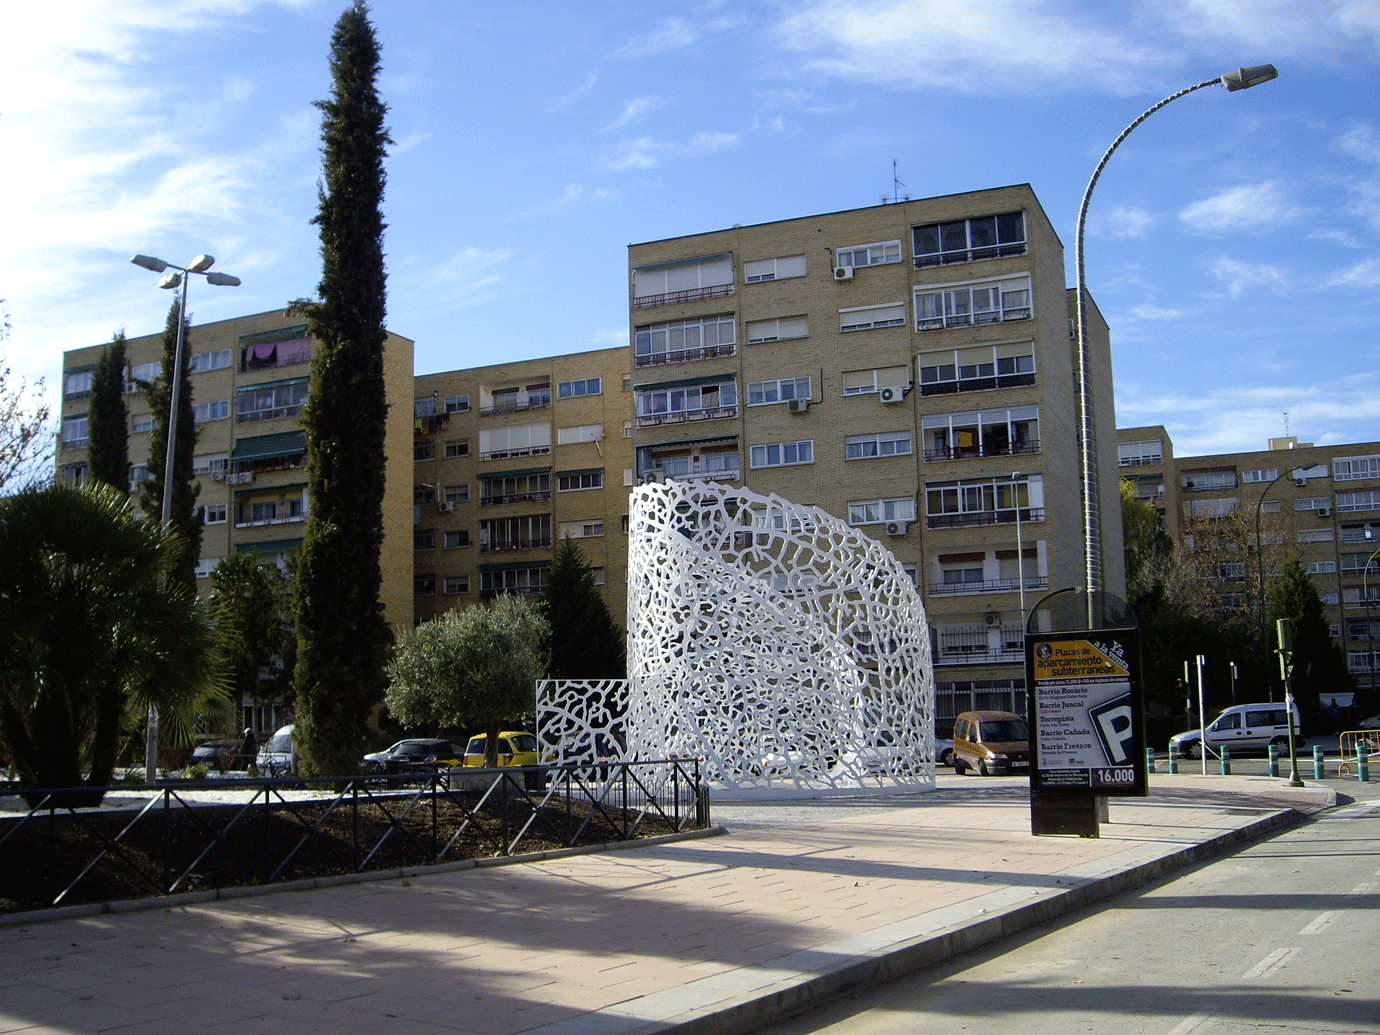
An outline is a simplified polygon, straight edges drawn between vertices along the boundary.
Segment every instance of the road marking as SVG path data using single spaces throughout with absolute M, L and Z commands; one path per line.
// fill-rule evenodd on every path
M 1195 1030 L 1213 1015 L 1214 1009 L 1193 1014 L 1170 1031 L 1167 1035 L 1188 1035 Z
M 1336 911 L 1328 911 L 1320 915 L 1302 929 L 1299 933 L 1302 935 L 1309 935 L 1317 933 L 1330 922 L 1336 914 Z
M 1376 884 L 1372 883 L 1358 884 L 1358 886 L 1346 894 L 1352 896 L 1369 894 L 1375 890 Z
M 1265 976 L 1284 965 L 1290 958 L 1300 950 L 1296 947 L 1277 949 L 1243 975 L 1243 979 L 1252 979 Z

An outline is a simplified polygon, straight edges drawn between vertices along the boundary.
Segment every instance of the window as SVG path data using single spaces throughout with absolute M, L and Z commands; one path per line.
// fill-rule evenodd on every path
M 590 567 L 593 584 L 597 586 L 601 586 L 605 584 L 605 569 L 601 566 Z
M 806 337 L 808 336 L 808 318 L 802 315 L 747 322 L 746 327 L 747 342 L 751 344 Z
M 550 406 L 551 400 L 551 391 L 549 381 L 542 384 L 535 384 L 527 386 L 527 404 L 529 409 L 545 408 Z
M 468 394 L 446 397 L 444 403 L 444 408 L 446 413 L 459 413 L 468 412 L 470 408 L 470 398 Z
M 414 440 L 414 462 L 435 460 L 436 455 L 436 443 L 434 439 L 424 439 L 422 440 Z
M 900 239 L 898 239 L 892 241 L 853 246 L 837 249 L 835 253 L 835 267 L 861 267 L 880 264 L 900 263 L 902 259 Z
M 681 362 L 734 354 L 736 342 L 736 326 L 734 317 L 731 314 L 635 327 L 634 341 L 635 351 L 634 365 L 638 367 L 674 362 Z
M 481 571 L 481 596 L 488 597 L 503 594 L 515 594 L 529 596 L 541 595 L 545 591 L 548 581 L 549 567 L 544 566 L 538 567 L 525 567 L 501 568 Z
M 436 414 L 437 406 L 437 400 L 435 395 L 414 399 L 414 418 L 419 418 L 432 416 Z
M 630 526 L 630 514 L 622 514 L 620 520 L 621 532 L 625 535 L 629 534 Z
M 85 446 L 88 441 L 88 419 L 86 415 L 64 418 L 62 429 L 62 438 L 64 446 L 68 447 Z
M 414 486 L 414 507 L 435 504 L 436 500 L 436 486 L 431 484 L 419 484 Z
M 1301 543 L 1314 542 L 1329 542 L 1334 540 L 1334 529 L 1330 528 L 1324 528 L 1299 531 L 1297 534 L 1297 541 Z
M 131 366 L 130 375 L 131 385 L 127 387 L 127 391 L 142 391 L 142 384 L 150 384 L 158 380 L 161 375 L 161 361 L 152 362 Z
M 549 547 L 551 543 L 551 515 L 539 514 L 487 519 L 480 522 L 480 552 L 488 552 Z
M 601 378 L 596 377 L 584 379 L 558 382 L 558 399 L 566 399 L 601 394 Z
M 480 461 L 549 453 L 551 449 L 551 427 L 549 423 L 541 423 L 483 430 L 480 434 Z
M 807 270 L 806 255 L 796 255 L 794 256 L 749 261 L 744 264 L 744 278 L 746 283 L 752 283 L 806 276 Z
M 1281 504 L 1279 500 L 1265 500 L 1257 502 L 1262 514 L 1276 514 L 1281 512 Z
M 1341 527 L 1340 541 L 1344 543 L 1373 542 L 1380 541 L 1380 522 L 1374 521 L 1354 524 L 1346 524 Z
M 1294 502 L 1295 510 L 1300 512 L 1324 509 L 1330 506 L 1330 498 L 1325 496 L 1324 497 L 1296 498 Z
M 1161 440 L 1144 440 L 1146 441 L 1124 442 L 1118 444 L 1119 467 L 1133 466 L 1158 465 L 1163 462 L 1162 444 Z
M 193 404 L 194 423 L 203 423 L 215 420 L 228 418 L 230 413 L 230 403 L 228 399 L 224 400 Z
M 560 535 L 562 539 L 567 538 L 578 539 L 604 536 L 604 523 L 602 519 L 588 519 L 564 522 L 560 523 Z
M 713 439 L 703 443 L 667 443 L 637 448 L 637 473 L 640 478 L 652 474 L 667 478 L 701 478 L 713 480 L 725 480 L 737 478 L 740 471 L 740 457 L 734 437 L 727 436 L 721 439 Z
M 915 268 L 1023 254 L 1027 248 L 1023 212 L 1014 212 L 949 222 L 918 225 L 912 228 Z
M 249 521 L 253 524 L 268 523 L 276 520 L 278 516 L 278 509 L 276 501 L 256 501 L 249 504 Z
M 1241 480 L 1243 484 L 1266 482 L 1272 482 L 1278 477 L 1279 473 L 1278 469 L 1260 469 L 1256 470 L 1247 470 L 1241 471 Z
M 1033 453 L 1039 450 L 1038 406 L 1028 406 L 1006 409 L 934 415 L 921 418 L 925 460 L 929 461 Z
M 731 252 L 714 255 L 656 264 L 633 269 L 633 308 L 639 308 L 677 302 L 732 295 L 734 288 L 732 257 Z
M 915 521 L 915 501 L 913 497 L 859 501 L 849 501 L 848 506 L 848 521 L 850 525 L 860 525 L 896 521 Z
M 906 320 L 905 302 L 839 309 L 840 331 L 847 332 L 904 325 Z
M 133 417 L 132 426 L 133 433 L 142 433 L 151 432 L 157 425 L 157 420 L 150 414 Z
M 763 405 L 776 404 L 798 399 L 810 400 L 813 396 L 811 377 L 793 378 L 754 382 L 748 384 L 748 405 Z
M 436 529 L 414 529 L 414 551 L 428 550 L 435 549 L 436 543 Z
M 231 350 L 227 348 L 193 355 L 190 360 L 189 365 L 191 373 L 207 372 L 212 370 L 229 368 L 231 364 Z
M 637 426 L 643 427 L 689 420 L 730 417 L 737 416 L 736 382 L 731 379 L 712 383 L 678 382 L 659 386 L 639 387 L 636 393 Z
M 66 374 L 64 381 L 64 399 L 83 399 L 88 397 L 92 388 L 94 371 L 90 369 Z
M 926 510 L 928 527 L 937 528 L 1005 523 L 1017 521 L 1044 521 L 1043 476 L 1033 475 L 1019 482 L 1006 478 L 992 478 L 926 483 Z
M 195 578 L 204 578 L 209 576 L 216 568 L 220 564 L 221 558 L 217 557 L 207 557 L 198 559 L 194 569 Z
M 875 393 L 883 387 L 910 385 L 909 369 L 906 365 L 872 370 L 846 371 L 842 374 L 844 396 Z
M 603 437 L 603 431 L 602 424 L 587 425 L 563 428 L 558 429 L 557 438 L 557 445 L 563 445 L 601 441 Z
M 1183 503 L 1183 516 L 1187 520 L 1211 519 L 1225 517 L 1236 511 L 1239 506 L 1239 500 L 1233 497 L 1187 501 Z
M 299 414 L 309 395 L 309 384 L 306 378 L 290 381 L 254 386 L 238 390 L 236 394 L 236 422 L 241 423 L 280 418 Z
M 1336 495 L 1338 513 L 1351 513 L 1376 510 L 1380 510 L 1380 490 L 1363 490 L 1351 492 L 1339 492 Z
M 1233 470 L 1189 471 L 1184 473 L 1181 480 L 1182 488 L 1189 491 L 1218 491 L 1237 488 L 1237 472 Z
M 916 330 L 921 332 L 940 329 L 983 325 L 1030 318 L 1032 314 L 1030 276 L 1026 274 L 1003 279 L 944 286 L 916 286 L 915 291 Z
M 535 502 L 549 499 L 551 481 L 549 471 L 517 473 L 482 479 L 480 505 L 488 506 L 519 502 Z
M 208 504 L 203 509 L 203 523 L 208 525 L 215 524 L 227 523 L 228 519 L 228 504 L 224 503 L 217 504 Z
M 470 491 L 468 483 L 463 484 L 449 485 L 444 486 L 444 501 L 451 504 L 468 502 L 470 498 Z
M 590 470 L 592 471 L 572 472 L 558 475 L 558 491 L 563 492 L 602 488 L 604 472 L 600 470 Z
M 443 544 L 445 549 L 465 548 L 471 546 L 469 529 L 459 529 L 457 530 L 445 530 L 443 537 Z
M 1336 574 L 1336 561 L 1314 561 L 1308 563 L 1306 569 L 1309 575 L 1320 574 Z
M 421 574 L 419 575 L 414 575 L 414 595 L 419 596 L 427 596 L 434 595 L 436 591 L 436 576 L 433 574 Z
M 240 352 L 240 370 L 247 371 L 308 363 L 311 358 L 311 340 L 307 338 L 305 325 L 249 335 L 241 336 L 239 340 Z
M 846 437 L 846 460 L 912 454 L 912 440 L 910 431 L 897 431 L 851 436 Z
M 750 463 L 752 468 L 761 468 L 809 464 L 814 462 L 813 449 L 813 440 L 800 440 L 796 441 L 756 445 L 750 446 Z
M 1333 481 L 1339 481 L 1380 478 L 1380 455 L 1335 458 L 1333 462 Z M 1316 476 L 1311 470 L 1308 474 Z
M 443 580 L 443 592 L 447 595 L 453 595 L 466 594 L 470 592 L 470 575 L 461 575 L 445 576 Z
M 444 458 L 449 459 L 461 458 L 469 456 L 469 440 L 456 440 L 444 442 Z
M 228 454 L 213 454 L 213 455 L 194 456 L 192 471 L 193 475 L 202 475 L 209 474 L 214 475 L 218 472 L 223 475 L 228 467 Z
M 1034 385 L 1035 381 L 1034 342 L 1028 341 L 991 345 L 983 345 L 919 353 L 918 360 L 921 396 Z

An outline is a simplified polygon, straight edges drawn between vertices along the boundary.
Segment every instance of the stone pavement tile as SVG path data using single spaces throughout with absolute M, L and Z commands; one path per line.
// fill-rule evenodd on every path
M 48 1011 L 46 1019 L 66 1027 L 91 1032 L 105 1032 L 122 1028 L 135 1023 L 146 1022 L 161 1019 L 161 1015 L 153 1012 L 92 1001 L 69 1000 Z

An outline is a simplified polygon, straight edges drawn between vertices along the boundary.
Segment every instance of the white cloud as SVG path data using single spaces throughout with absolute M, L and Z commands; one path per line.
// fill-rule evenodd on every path
M 1286 271 L 1281 267 L 1263 263 L 1253 263 L 1223 255 L 1213 259 L 1205 260 L 1202 264 L 1210 275 L 1215 279 L 1230 298 L 1238 298 L 1248 292 L 1279 291 L 1289 284 L 1290 278 Z
M 620 116 L 604 128 L 605 132 L 624 127 L 646 115 L 665 106 L 667 102 L 655 95 L 650 95 L 643 97 L 635 98 L 626 105 Z
M 1189 311 L 1182 309 L 1164 308 L 1146 304 L 1132 307 L 1131 312 L 1135 318 L 1146 321 L 1163 321 L 1179 319 Z
M 575 103 L 587 96 L 592 92 L 598 81 L 598 73 L 591 73 L 583 83 L 551 102 L 548 106 L 548 111 L 556 111 Z
M 1183 33 L 1246 45 L 1254 52 L 1267 54 L 1271 57 L 1305 55 L 1316 62 L 1323 54 L 1340 61 L 1344 52 L 1359 48 L 1373 51 L 1380 37 L 1380 11 L 1372 4 L 1330 0 L 1255 0 L 1244 4 L 1236 0 L 1162 0 L 1155 5 L 1168 26 Z
M 1151 213 L 1141 208 L 1123 205 L 1114 207 L 1109 214 L 1098 219 L 1090 230 L 1097 236 L 1118 239 L 1144 239 L 1157 222 L 1157 218 Z
M 1380 165 L 1380 134 L 1375 127 L 1367 123 L 1360 123 L 1334 141 L 1334 146 L 1343 152 L 1365 162 Z
M 679 18 L 666 18 L 654 32 L 633 39 L 617 51 L 618 56 L 633 58 L 646 57 L 685 47 L 693 43 L 699 38 L 699 34 L 686 20 Z
M 701 132 L 682 142 L 670 141 L 659 141 L 649 136 L 624 142 L 620 150 L 615 156 L 605 159 L 605 164 L 613 171 L 656 168 L 669 158 L 689 155 L 710 154 L 735 147 L 741 141 L 741 134 L 726 132 Z
M 1186 206 L 1179 214 L 1180 221 L 1191 231 L 1208 234 L 1233 232 L 1265 226 L 1276 226 L 1300 215 L 1302 210 L 1288 201 L 1281 185 L 1276 180 L 1257 184 L 1245 184 L 1224 190 L 1217 194 Z
M 1326 241 L 1346 247 L 1353 248 L 1363 247 L 1361 243 L 1353 235 L 1346 231 L 1338 229 L 1319 229 L 1310 232 L 1307 237 L 1311 240 L 1317 240 Z
M 1370 289 L 1380 287 L 1380 258 L 1369 258 L 1325 278 L 1323 282 L 1323 287 L 1344 287 Z
M 493 289 L 502 279 L 501 267 L 517 253 L 509 248 L 483 249 L 471 246 L 459 250 L 438 263 L 424 265 L 418 261 L 405 263 L 390 276 L 390 292 L 403 299 L 424 300 L 429 308 L 451 308 L 477 304 L 494 297 Z
M 592 338 L 593 344 L 603 347 L 629 346 L 629 331 L 625 328 L 596 331 Z

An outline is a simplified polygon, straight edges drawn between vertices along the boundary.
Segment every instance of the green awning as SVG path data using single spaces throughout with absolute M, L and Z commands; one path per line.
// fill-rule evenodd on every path
M 307 488 L 308 483 L 303 482 L 267 486 L 261 485 L 236 490 L 234 494 L 236 498 L 245 495 L 254 494 L 275 493 L 284 494 L 293 490 L 301 490 Z
M 696 386 L 707 384 L 733 382 L 736 378 L 736 374 L 732 372 L 719 375 L 711 375 L 687 379 L 639 385 L 634 386 L 634 391 L 637 392 Z
M 551 467 L 549 466 L 503 471 L 501 472 L 482 472 L 477 475 L 481 480 L 511 477 L 540 473 L 546 473 L 551 471 Z
M 300 537 L 296 539 L 277 540 L 251 543 L 237 543 L 234 548 L 236 553 L 242 553 L 289 552 L 300 547 L 303 541 Z
M 641 272 L 697 265 L 714 260 L 732 257 L 732 251 L 684 259 L 680 259 L 640 266 L 634 268 L 634 272 Z
M 299 430 L 240 439 L 235 445 L 230 457 L 232 462 L 240 462 L 300 455 L 306 452 L 305 433 Z
M 310 381 L 309 375 L 282 380 L 259 383 L 243 386 L 236 389 L 238 395 L 250 393 L 267 389 L 274 389 L 306 383 Z
M 563 470 L 557 473 L 557 477 L 566 477 L 579 476 L 587 474 L 604 474 L 605 468 L 591 468 L 593 469 Z
M 683 446 L 731 442 L 737 443 L 738 435 L 730 435 L 696 439 L 680 440 L 673 440 L 637 446 L 638 452 L 675 448 Z

